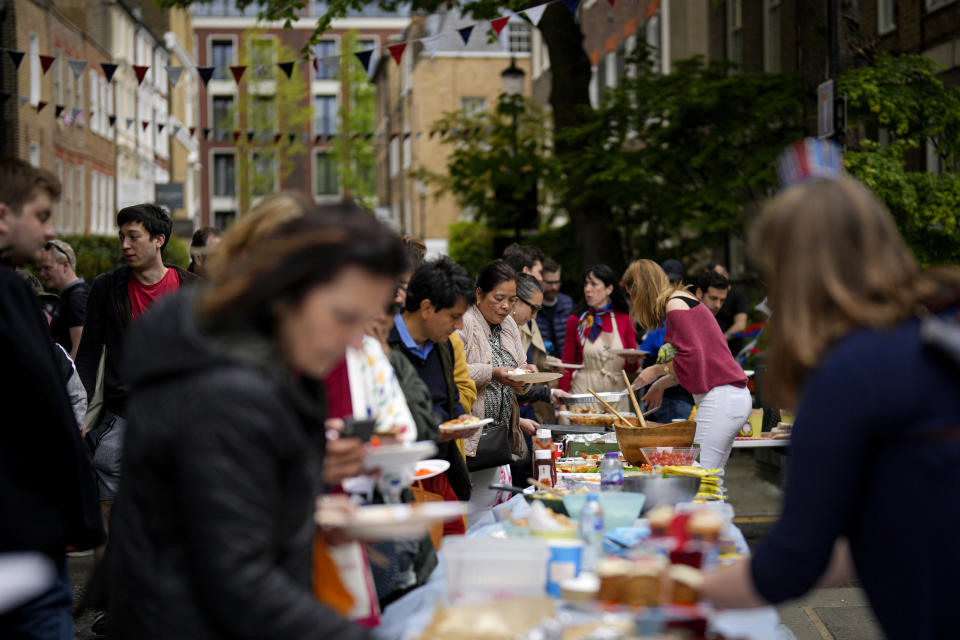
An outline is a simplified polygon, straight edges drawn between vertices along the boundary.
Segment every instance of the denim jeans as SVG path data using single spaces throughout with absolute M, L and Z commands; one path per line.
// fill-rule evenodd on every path
M 73 592 L 70 585 L 65 554 L 60 554 L 54 561 L 57 567 L 58 577 L 56 584 L 47 592 L 11 611 L 0 616 L 0 637 L 12 640 L 74 640 L 74 627 L 72 613 Z
M 665 396 L 659 409 L 654 413 L 646 418 L 652 422 L 665 423 L 669 423 L 676 419 L 686 420 L 690 415 L 693 408 L 693 404 L 682 398 L 667 397 Z

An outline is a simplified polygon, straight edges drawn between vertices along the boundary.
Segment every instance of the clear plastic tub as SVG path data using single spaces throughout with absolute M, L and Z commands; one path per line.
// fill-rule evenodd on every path
M 448 600 L 450 605 L 476 601 L 514 597 L 528 597 L 545 593 L 550 550 L 545 540 L 529 538 L 496 539 L 459 536 L 446 536 L 443 541 L 441 552 L 443 558 Z

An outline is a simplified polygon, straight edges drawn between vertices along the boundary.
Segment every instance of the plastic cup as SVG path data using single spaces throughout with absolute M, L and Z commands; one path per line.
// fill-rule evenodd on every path
M 548 563 L 547 581 L 546 592 L 557 599 L 561 597 L 560 583 L 568 579 L 577 577 L 580 571 L 582 558 L 583 544 L 582 540 L 550 539 L 549 544 L 550 555 Z

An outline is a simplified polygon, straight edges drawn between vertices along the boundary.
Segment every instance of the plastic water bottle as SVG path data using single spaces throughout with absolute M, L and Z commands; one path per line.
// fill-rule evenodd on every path
M 619 458 L 619 452 L 607 452 L 599 468 L 600 476 L 601 491 L 622 491 L 623 487 L 623 466 Z
M 602 555 L 604 532 L 605 527 L 603 510 L 596 494 L 588 494 L 579 516 L 579 536 L 584 544 L 582 562 L 583 570 L 594 571 L 598 560 Z

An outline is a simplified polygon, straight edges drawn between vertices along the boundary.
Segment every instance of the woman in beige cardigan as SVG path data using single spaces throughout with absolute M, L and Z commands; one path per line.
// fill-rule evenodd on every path
M 503 260 L 495 260 L 482 267 L 478 273 L 476 284 L 476 304 L 470 306 L 463 317 L 464 328 L 458 332 L 465 346 L 467 366 L 477 387 L 477 398 L 470 413 L 481 418 L 493 418 L 495 423 L 510 425 L 512 442 L 523 443 L 522 432 L 533 436 L 538 425 L 535 421 L 519 417 L 516 395 L 524 393 L 529 388 L 509 379 L 509 371 L 519 368 L 535 371 L 536 367 L 527 364 L 519 329 L 510 315 L 517 301 L 515 272 Z M 498 491 L 487 489 L 492 484 L 512 484 L 509 465 L 473 471 L 471 476 L 473 487 L 468 513 L 468 526 L 504 498 Z M 482 433 L 466 439 L 466 453 L 468 462 L 476 454 Z

